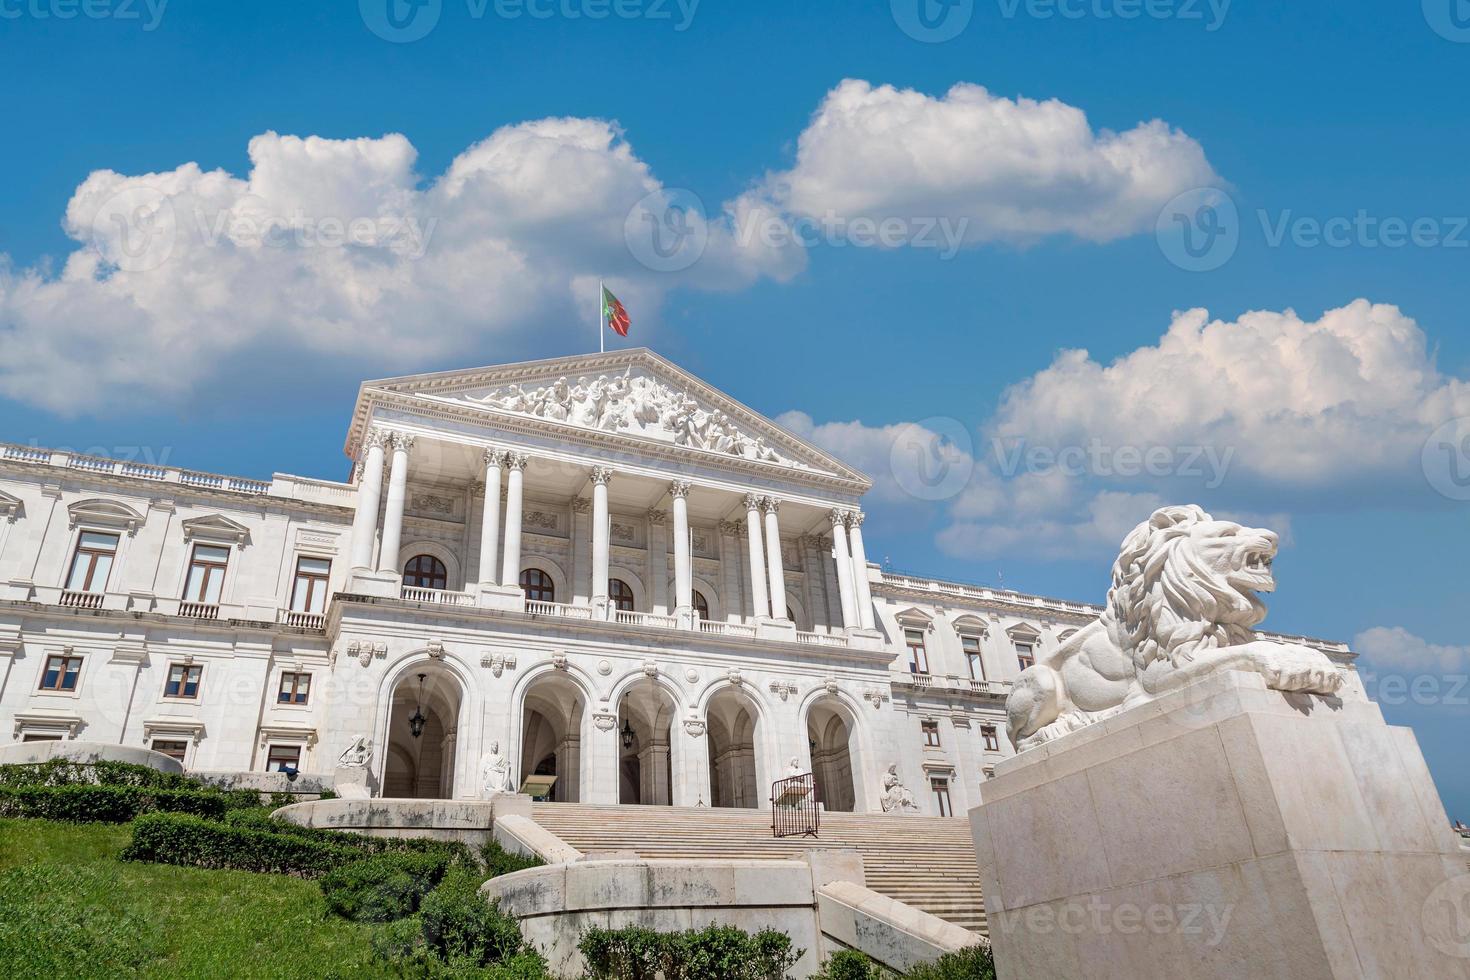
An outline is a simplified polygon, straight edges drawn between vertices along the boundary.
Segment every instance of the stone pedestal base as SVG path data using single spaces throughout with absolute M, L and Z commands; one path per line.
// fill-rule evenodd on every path
M 374 597 L 398 599 L 402 593 L 402 575 L 392 572 L 382 572 L 353 569 L 349 580 L 348 591 L 354 594 Z
M 477 603 L 479 607 L 507 611 L 521 612 L 525 610 L 525 595 L 519 586 L 502 586 L 490 584 L 481 584 L 477 587 Z
M 334 771 L 333 788 L 340 799 L 367 799 L 376 796 L 378 791 L 377 780 L 368 767 L 359 766 L 338 766 Z
M 1375 704 L 1269 692 L 1260 676 L 1230 671 L 1004 761 L 981 787 L 982 804 L 970 812 L 998 972 L 1006 977 L 1216 980 L 1266 977 L 1300 980 L 1470 977 L 1470 875 L 1411 730 L 1386 726 Z

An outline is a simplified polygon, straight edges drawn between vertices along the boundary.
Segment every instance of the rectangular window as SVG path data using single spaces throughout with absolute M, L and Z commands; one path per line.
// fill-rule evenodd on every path
M 963 635 L 961 638 L 963 651 L 967 662 L 970 678 L 974 680 L 984 680 L 985 676 L 981 654 L 981 642 L 979 636 Z
M 278 703 L 302 705 L 308 702 L 311 673 L 283 672 L 278 692 Z
M 60 741 L 64 739 L 59 735 L 27 734 L 22 737 L 22 742 Z
M 1023 642 L 1017 641 L 1015 645 L 1020 669 L 1024 670 L 1034 665 L 1035 661 L 1034 654 L 1034 645 L 1029 642 Z
M 953 816 L 953 812 L 949 792 L 948 780 L 943 778 L 932 778 L 931 783 L 931 788 L 935 802 L 937 815 L 943 817 Z
M 72 692 L 76 690 L 82 663 L 82 657 L 66 656 L 49 656 L 46 661 L 45 668 L 42 674 L 40 686 L 41 690 Z
M 924 631 L 920 629 L 905 629 L 905 638 L 909 653 L 909 668 L 912 674 L 928 674 L 929 670 L 924 640 Z
M 195 544 L 193 551 L 183 598 L 185 602 L 213 605 L 219 605 L 229 554 L 229 547 Z
M 67 591 L 92 592 L 105 592 L 118 547 L 119 537 L 115 534 L 83 531 L 78 541 L 66 586 Z
M 183 763 L 185 759 L 188 742 L 181 740 L 152 739 L 150 747 L 153 751 L 163 754 Z
M 921 730 L 924 736 L 925 744 L 928 747 L 940 747 L 939 730 L 937 721 L 921 721 Z
M 270 745 L 266 770 L 272 772 L 299 769 L 301 746 Z
M 328 559 L 300 557 L 297 562 L 295 578 L 289 611 L 312 614 L 321 614 L 324 610 L 327 594 L 331 563 Z
M 202 665 L 180 665 L 170 665 L 169 673 L 164 696 L 169 698 L 190 699 L 197 698 L 199 686 L 202 676 Z
M 999 751 L 999 743 L 997 726 L 991 725 L 981 725 L 981 731 L 985 749 L 989 751 Z

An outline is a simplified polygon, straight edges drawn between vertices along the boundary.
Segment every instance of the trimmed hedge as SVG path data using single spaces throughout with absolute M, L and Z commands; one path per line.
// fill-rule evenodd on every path
M 407 917 L 416 912 L 425 895 L 439 883 L 450 866 L 450 858 L 444 853 L 414 853 L 401 852 L 378 854 L 357 860 L 328 872 L 319 882 L 329 910 L 349 919 L 366 922 L 386 922 Z
M 216 819 L 225 816 L 231 801 L 225 794 L 187 790 L 154 789 L 123 785 L 42 785 L 0 786 L 0 817 L 9 817 L 79 822 L 127 823 L 142 814 L 158 812 L 181 813 Z
M 227 825 L 267 833 L 291 836 L 339 847 L 349 847 L 364 855 L 387 853 L 413 853 L 442 854 L 450 861 L 470 862 L 471 853 L 467 846 L 458 841 L 444 841 L 427 838 L 405 838 L 367 835 L 353 832 L 303 826 L 272 818 L 270 809 L 255 807 L 230 811 L 224 818 Z
M 482 967 L 508 961 L 529 950 L 515 919 L 499 910 L 498 903 L 488 902 L 478 893 L 482 880 L 463 866 L 451 870 L 440 885 L 424 899 L 420 914 L 423 939 L 428 949 L 439 959 L 451 962 L 467 962 Z
M 500 843 L 492 837 L 481 847 L 480 856 L 484 869 L 486 880 L 519 871 L 544 866 L 545 862 L 534 856 L 525 856 L 505 850 Z
M 157 813 L 141 816 L 134 822 L 132 840 L 122 853 L 122 859 L 191 866 L 213 869 L 230 869 L 315 878 L 361 856 L 357 850 L 291 835 L 269 833 L 186 815 Z
M 105 785 L 177 790 L 204 790 L 203 784 L 182 774 L 163 772 L 144 765 L 107 761 L 86 763 L 67 759 L 56 758 L 40 763 L 12 764 L 0 765 L 0 786 L 38 786 Z
M 716 926 L 698 930 L 662 934 L 639 926 L 615 930 L 595 928 L 586 931 L 578 944 L 593 980 L 783 980 L 804 951 L 793 949 L 789 935 L 769 929 L 753 935 L 736 928 Z

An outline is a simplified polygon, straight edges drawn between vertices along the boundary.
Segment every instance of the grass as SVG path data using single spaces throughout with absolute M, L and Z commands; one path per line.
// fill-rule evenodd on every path
M 385 975 L 382 965 L 372 962 L 370 944 L 375 927 L 348 922 L 328 914 L 317 883 L 280 876 L 123 862 L 116 857 L 130 838 L 129 826 L 60 823 L 32 820 L 0 820 L 0 975 L 7 978 L 132 977 L 356 977 Z

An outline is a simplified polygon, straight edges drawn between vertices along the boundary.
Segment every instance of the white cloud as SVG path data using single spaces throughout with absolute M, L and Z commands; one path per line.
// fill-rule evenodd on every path
M 250 170 L 243 178 L 188 162 L 170 171 L 133 176 L 98 170 L 81 183 L 67 207 L 64 229 L 78 244 L 55 275 L 45 265 L 18 270 L 0 262 L 0 395 L 68 414 L 179 400 L 226 377 L 247 357 L 265 385 L 272 370 L 302 361 L 345 372 L 406 370 L 486 347 L 486 341 L 539 327 L 568 333 L 590 329 L 598 277 L 605 276 L 646 325 L 672 287 L 733 288 L 764 276 L 786 279 L 802 267 L 803 253 L 738 244 L 730 234 L 731 215 L 717 215 L 700 228 L 708 243 L 701 260 L 679 273 L 655 272 L 638 262 L 624 237 L 625 219 L 640 201 L 665 190 L 611 123 L 592 119 L 547 119 L 503 128 L 459 155 L 441 177 L 425 184 L 415 171 L 416 151 L 404 136 L 342 140 L 262 134 L 249 143 Z
M 1464 672 L 1470 669 L 1470 646 L 1433 644 L 1401 627 L 1375 627 L 1357 634 L 1352 647 L 1378 671 Z
M 962 222 L 965 243 L 996 241 L 1023 243 L 1053 235 L 1068 235 L 1103 243 L 1151 228 L 1164 204 L 1184 190 L 1221 183 L 1197 141 L 1155 119 L 1122 133 L 1093 130 L 1082 110 L 1056 100 L 1006 99 L 973 84 L 961 83 L 939 99 L 913 90 L 848 79 L 828 94 L 799 138 L 794 167 L 769 176 L 757 192 L 792 214 L 822 221 L 946 218 Z

